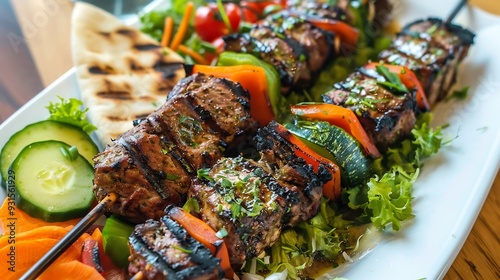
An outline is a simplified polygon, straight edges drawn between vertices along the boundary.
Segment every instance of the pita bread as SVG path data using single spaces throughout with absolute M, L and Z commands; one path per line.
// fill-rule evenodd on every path
M 71 39 L 73 60 L 77 70 L 78 81 L 81 91 L 81 97 L 84 104 L 89 110 L 87 114 L 91 123 L 98 127 L 97 135 L 103 146 L 108 144 L 133 126 L 133 120 L 143 118 L 158 108 L 165 102 L 167 95 L 173 87 L 185 74 L 182 66 L 183 60 L 178 54 L 169 49 L 161 47 L 157 41 L 137 29 L 126 25 L 114 16 L 101 9 L 86 3 L 76 2 L 72 16 Z

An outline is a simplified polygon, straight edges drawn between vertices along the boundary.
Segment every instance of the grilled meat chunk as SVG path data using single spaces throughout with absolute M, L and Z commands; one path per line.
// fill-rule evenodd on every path
M 266 18 L 264 24 L 272 27 L 277 33 L 282 34 L 289 38 L 292 38 L 300 44 L 305 47 L 308 55 L 307 64 L 309 68 L 313 73 L 319 71 L 331 57 L 333 50 L 333 33 L 326 32 L 301 18 L 301 17 L 292 15 L 286 10 L 275 14 L 272 14 Z
M 379 84 L 377 80 L 385 80 L 375 72 L 375 71 L 361 70 L 353 73 L 344 81 L 335 84 L 333 89 L 323 95 L 323 102 L 342 106 L 348 108 L 356 113 L 364 129 L 372 141 L 382 153 L 390 146 L 407 137 L 411 132 L 416 120 L 416 115 L 418 111 L 417 104 L 415 97 L 416 91 L 398 93 L 395 91 L 391 92 L 385 87 Z
M 285 201 L 272 190 L 280 187 L 274 178 L 264 171 L 256 162 L 240 157 L 234 158 L 223 158 L 207 173 L 203 175 L 204 179 L 194 181 L 189 193 L 199 201 L 201 218 L 216 231 L 225 228 L 228 234 L 224 239 L 228 247 L 232 265 L 240 265 L 246 260 L 257 256 L 270 246 L 278 239 L 282 226 L 281 222 L 285 209 Z
M 195 279 L 199 280 L 222 279 L 224 274 L 220 266 L 220 259 L 214 257 L 209 249 L 189 235 L 184 228 L 177 223 L 166 216 L 163 216 L 160 221 L 149 220 L 142 224 L 137 225 L 129 239 L 131 253 L 130 262 L 128 269 L 130 275 L 135 275 L 141 271 L 145 279 Z
M 249 33 L 242 34 L 238 33 L 232 34 L 224 37 L 225 47 L 225 51 L 248 53 L 260 58 L 264 61 L 274 66 L 280 75 L 281 87 L 282 94 L 288 94 L 292 88 L 308 88 L 312 83 L 311 71 L 307 68 L 307 53 L 304 47 L 294 40 L 274 31 L 271 27 L 262 25 L 255 25 Z
M 257 162 L 280 183 L 281 188 L 272 190 L 286 201 L 286 209 L 283 219 L 283 225 L 291 227 L 302 221 L 308 220 L 317 214 L 322 194 L 322 188 L 323 184 L 331 180 L 331 174 L 324 166 L 320 165 L 317 172 L 313 171 L 312 166 L 308 165 L 305 160 L 295 155 L 294 148 L 290 142 L 280 136 L 277 131 L 277 123 L 273 121 L 267 126 L 260 129 L 254 139 L 255 144 L 261 155 L 261 159 Z
M 456 80 L 457 67 L 462 60 L 466 55 L 470 46 L 473 42 L 474 34 L 458 26 L 451 24 L 446 24 L 442 20 L 434 18 L 430 18 L 426 20 L 420 20 L 407 25 L 392 43 L 390 48 L 381 52 L 379 58 L 388 63 L 405 66 L 414 71 L 419 79 L 431 105 L 445 98 L 450 88 Z
M 99 201 L 113 191 L 119 198 L 109 211 L 135 223 L 143 222 L 147 219 L 157 219 L 164 215 L 163 211 L 167 205 L 184 203 L 192 178 L 198 169 L 211 166 L 229 150 L 236 146 L 246 136 L 254 133 L 258 123 L 250 117 L 248 94 L 241 86 L 224 79 L 215 78 L 201 74 L 197 74 L 184 79 L 174 88 L 165 104 L 142 121 L 136 126 L 122 135 L 107 146 L 105 150 L 94 158 L 95 165 L 94 192 Z

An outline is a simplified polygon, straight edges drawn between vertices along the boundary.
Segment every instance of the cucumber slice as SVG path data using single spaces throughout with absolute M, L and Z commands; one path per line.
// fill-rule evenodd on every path
M 94 199 L 92 187 L 94 175 L 93 168 L 86 159 L 75 151 L 71 152 L 72 147 L 65 143 L 58 141 L 48 140 L 50 141 L 36 142 L 23 148 L 12 164 L 10 170 L 10 174 L 14 174 L 15 179 L 11 183 L 15 185 L 15 200 L 18 207 L 30 215 L 50 222 L 67 220 L 83 216 L 87 213 Z M 11 184 L 8 189 L 13 189 Z
M 371 160 L 365 155 L 364 150 L 360 143 L 348 133 L 339 127 L 333 126 L 326 122 L 315 122 L 302 120 L 298 120 L 293 123 L 288 123 L 284 125 L 290 132 L 308 141 L 325 149 L 331 153 L 335 159 L 341 170 L 342 178 L 342 186 L 349 188 L 364 183 L 367 179 L 371 177 L 373 173 Z M 319 148 L 314 146 L 311 148 Z
M 93 165 L 92 158 L 99 152 L 98 148 L 87 133 L 86 133 L 78 127 L 72 125 L 50 120 L 44 120 L 27 126 L 13 135 L 4 146 L 0 153 L 0 167 L 2 179 L 2 184 L 5 184 L 6 177 L 8 179 L 7 172 L 9 167 L 21 150 L 26 146 L 35 142 L 50 140 L 55 140 L 64 142 L 72 146 L 76 146 L 80 154 L 82 155 Z

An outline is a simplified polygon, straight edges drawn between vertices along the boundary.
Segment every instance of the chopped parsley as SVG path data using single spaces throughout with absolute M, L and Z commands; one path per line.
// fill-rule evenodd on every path
M 396 90 L 396 91 L 401 93 L 408 92 L 408 90 L 402 82 L 398 75 L 398 74 L 391 72 L 387 67 L 380 65 L 381 66 L 376 66 L 376 70 L 379 74 L 385 78 L 385 81 L 377 81 L 377 84 L 384 86 L 392 90 Z

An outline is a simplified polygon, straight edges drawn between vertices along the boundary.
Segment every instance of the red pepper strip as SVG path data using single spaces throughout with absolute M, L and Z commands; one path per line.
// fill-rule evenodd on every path
M 416 89 L 417 93 L 416 94 L 416 99 L 418 108 L 424 111 L 430 111 L 430 106 L 424 91 L 417 77 L 413 71 L 404 66 L 388 64 L 383 64 L 375 62 L 365 64 L 364 68 L 368 70 L 372 70 L 376 71 L 376 66 L 382 66 L 386 67 L 389 71 L 398 75 L 404 85 L 409 89 Z
M 265 72 L 263 68 L 257 66 L 251 65 L 221 66 L 195 65 L 192 68 L 192 73 L 197 73 L 199 72 L 216 77 L 229 79 L 235 82 L 239 82 L 241 86 L 249 91 L 250 97 L 250 113 L 253 118 L 257 120 L 262 127 L 265 126 L 275 118 L 271 103 L 269 97 L 267 81 Z M 191 73 L 187 73 L 189 76 Z
M 350 47 L 354 47 L 357 45 L 359 37 L 359 30 L 342 21 L 328 19 L 308 17 L 306 20 L 310 22 L 317 27 L 326 31 L 332 32 L 340 38 L 342 43 L 343 43 Z
M 320 155 L 313 150 L 298 138 L 287 130 L 285 127 L 280 124 L 277 124 L 276 131 L 278 134 L 294 146 L 295 155 L 305 160 L 307 164 L 309 164 L 313 166 L 315 172 L 318 172 L 319 164 L 323 164 L 324 167 L 328 169 L 332 176 L 332 180 L 326 182 L 323 186 L 323 195 L 331 200 L 335 200 L 340 197 L 341 187 L 340 180 L 341 180 L 339 167 L 334 163 L 328 159 Z
M 180 224 L 190 235 L 209 249 L 214 256 L 221 259 L 220 266 L 225 272 L 225 277 L 229 279 L 233 279 L 234 272 L 231 266 L 227 247 L 224 241 L 216 236 L 216 232 L 207 224 L 203 221 L 195 217 L 185 210 L 179 207 L 173 207 L 168 210 L 167 215 L 173 220 Z
M 104 270 L 102 266 L 101 266 L 98 241 L 97 241 L 90 238 L 84 241 L 83 244 L 81 256 L 81 262 L 92 267 L 97 270 L 100 274 L 104 276 Z
M 380 157 L 380 153 L 367 134 L 358 119 L 354 112 L 349 109 L 339 106 L 331 104 L 322 103 L 322 104 L 292 105 L 291 108 L 291 112 L 296 115 L 318 120 L 330 122 L 329 123 L 343 129 L 355 138 L 364 148 L 367 154 L 375 158 Z

